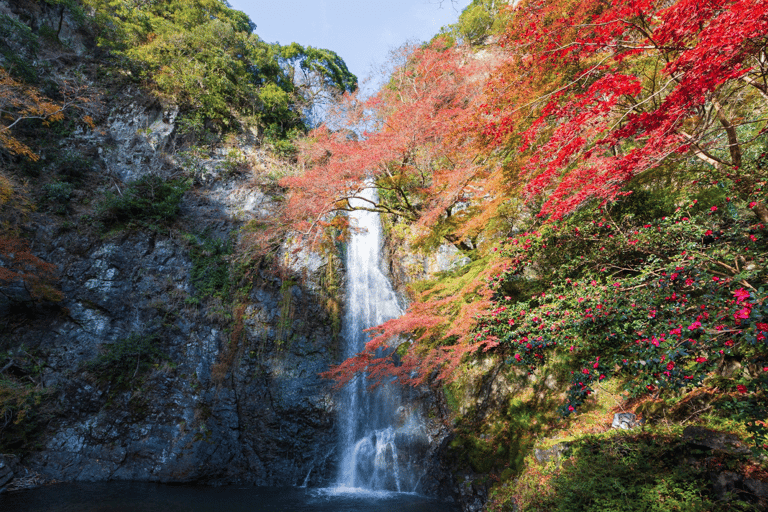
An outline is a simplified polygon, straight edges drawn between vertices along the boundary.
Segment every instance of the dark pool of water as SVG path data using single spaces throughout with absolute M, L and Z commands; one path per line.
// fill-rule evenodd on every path
M 281 488 L 258 488 L 175 486 L 145 483 L 125 482 L 110 482 L 106 483 L 82 483 L 50 485 L 35 489 L 0 494 L 0 511 L 17 512 L 310 512 L 458 512 L 458 506 L 416 495 L 391 493 L 372 493 L 327 489 Z

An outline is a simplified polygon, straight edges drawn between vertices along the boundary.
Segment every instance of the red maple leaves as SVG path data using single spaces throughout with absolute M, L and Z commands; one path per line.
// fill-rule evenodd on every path
M 742 140 L 757 135 L 756 124 L 764 123 L 763 112 L 748 112 L 742 106 L 751 89 L 765 96 L 768 71 L 764 62 L 768 29 L 768 4 L 758 0 L 682 0 L 675 3 L 627 0 L 610 2 L 582 2 L 573 16 L 555 17 L 572 6 L 542 0 L 518 5 L 515 20 L 528 22 L 521 27 L 511 26 L 503 43 L 513 54 L 490 89 L 488 104 L 499 112 L 485 128 L 496 144 L 508 144 L 511 137 L 518 133 L 531 156 L 523 170 L 531 180 L 525 191 L 529 198 L 547 197 L 539 214 L 560 218 L 591 198 L 612 199 L 630 179 L 658 165 L 672 155 L 691 153 L 719 169 L 741 165 Z M 526 125 L 519 116 L 520 105 L 538 84 L 545 86 L 534 91 L 532 100 L 526 103 L 534 121 Z M 507 82 L 521 84 L 523 92 L 497 86 Z

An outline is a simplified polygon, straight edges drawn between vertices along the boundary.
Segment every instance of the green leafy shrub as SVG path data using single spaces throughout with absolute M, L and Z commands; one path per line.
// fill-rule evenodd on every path
M 178 217 L 180 210 L 180 203 L 183 196 L 189 187 L 186 181 L 180 180 L 165 181 L 157 176 L 145 176 L 136 181 L 129 183 L 120 195 L 109 192 L 97 209 L 97 215 L 106 228 L 135 227 L 143 227 L 157 230 L 162 226 L 166 226 Z
M 81 183 L 85 177 L 94 167 L 94 162 L 88 158 L 78 153 L 72 152 L 67 152 L 58 159 L 58 165 L 57 174 L 62 180 L 76 185 Z M 66 123 L 60 123 L 63 125 Z
M 730 186 L 722 181 L 717 187 L 703 190 L 695 196 L 722 201 L 714 204 L 690 198 L 670 214 L 650 219 L 631 212 L 639 204 L 652 204 L 647 199 L 624 209 L 622 216 L 613 217 L 607 210 L 594 210 L 591 221 L 583 214 L 576 221 L 547 226 L 507 239 L 502 250 L 511 259 L 508 268 L 491 279 L 497 307 L 480 325 L 478 333 L 496 338 L 509 363 L 533 372 L 559 353 L 571 370 L 571 383 L 561 411 L 566 416 L 578 410 L 605 379 L 619 378 L 632 397 L 693 390 L 714 379 L 722 392 L 754 398 L 755 403 L 764 403 L 768 385 L 768 299 L 765 288 L 768 253 L 764 227 L 750 210 L 762 194 L 761 188 L 744 199 L 720 192 Z M 765 434 L 759 428 L 768 411 L 765 407 L 742 407 L 732 413 L 751 426 L 756 447 L 765 448 Z M 516 282 L 537 281 L 546 286 L 527 296 L 509 293 Z M 726 363 L 737 363 L 738 371 L 726 376 L 721 370 Z
M 42 402 L 50 398 L 49 392 L 29 384 L 22 383 L 17 380 L 0 375 L 0 451 L 7 453 L 15 453 L 24 452 L 35 447 L 36 442 L 46 422 L 47 414 L 43 411 Z
M 31 355 L 22 348 L 12 354 L 8 353 L 0 354 L 0 364 L 4 368 L 0 376 L 0 453 L 25 453 L 38 448 L 38 442 L 46 425 L 55 412 L 55 403 L 53 394 L 49 388 L 45 388 L 40 377 L 42 366 L 39 359 Z
M 232 246 L 226 241 L 209 238 L 203 238 L 202 242 L 195 242 L 190 249 L 190 255 L 193 264 L 190 274 L 190 282 L 194 290 L 194 297 L 196 301 L 209 298 L 216 298 L 224 300 L 229 296 L 231 285 L 230 266 L 227 257 L 232 254 Z
M 102 345 L 102 351 L 96 358 L 86 363 L 85 369 L 94 375 L 98 381 L 109 385 L 111 395 L 123 390 L 139 388 L 146 373 L 150 371 L 154 364 L 168 360 L 168 356 L 158 347 L 159 336 L 155 334 L 146 334 L 132 333 L 128 337 L 113 344 Z
M 304 76 L 319 76 L 322 85 L 340 92 L 355 90 L 358 81 L 335 52 L 292 44 L 285 47 L 264 42 L 253 31 L 256 27 L 247 16 L 218 0 L 198 0 L 187 2 L 144 2 L 136 6 L 109 0 L 84 0 L 94 11 L 100 45 L 111 51 L 112 73 L 130 81 L 139 77 L 159 95 L 179 105 L 187 131 L 208 131 L 219 134 L 240 128 L 245 117 L 258 119 L 263 126 L 278 124 L 284 133 L 293 128 L 303 129 L 302 108 L 311 98 L 311 91 L 293 78 L 297 69 L 304 70 Z
M 33 63 L 40 46 L 38 38 L 27 26 L 5 15 L 0 15 L 0 53 L 4 62 L 4 66 L 12 76 L 30 84 L 35 84 L 40 80 Z
M 53 213 L 62 214 L 66 213 L 67 206 L 70 200 L 74 187 L 71 183 L 58 181 L 46 184 L 43 188 L 44 196 L 43 195 L 44 206 Z
M 525 473 L 512 486 L 518 511 L 572 512 L 608 511 L 617 512 L 636 512 L 757 510 L 756 506 L 732 496 L 730 502 L 722 502 L 711 490 L 710 471 L 722 470 L 724 466 L 736 467 L 741 462 L 733 456 L 722 456 L 716 460 L 673 439 L 646 435 L 586 437 L 571 445 L 571 457 L 563 461 L 561 465 L 551 463 L 545 466 L 531 459 Z M 504 502 L 509 503 L 509 493 L 497 493 L 490 509 L 501 510 Z

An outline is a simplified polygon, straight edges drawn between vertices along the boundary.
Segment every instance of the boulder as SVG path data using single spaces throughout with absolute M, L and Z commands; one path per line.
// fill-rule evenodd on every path
M 629 430 L 641 424 L 637 419 L 636 415 L 632 413 L 615 413 L 612 423 L 612 428 L 617 429 Z
M 6 455 L 0 455 L 0 495 L 5 491 L 8 484 L 13 480 L 14 476 L 14 471 L 13 467 L 15 464 L 16 459 L 14 456 Z
M 743 454 L 748 456 L 751 452 L 741 441 L 736 435 L 718 432 L 703 427 L 695 426 L 689 426 L 684 429 L 683 434 L 683 441 L 690 444 L 715 450 L 731 454 Z
M 565 456 L 570 446 L 570 444 L 566 442 L 560 442 L 548 449 L 534 449 L 534 455 L 537 460 L 542 463 L 553 461 L 557 461 Z

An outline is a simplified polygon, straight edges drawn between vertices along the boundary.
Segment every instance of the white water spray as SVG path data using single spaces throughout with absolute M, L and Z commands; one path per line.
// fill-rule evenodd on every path
M 369 391 L 367 379 L 358 376 L 346 387 L 340 413 L 342 459 L 337 484 L 340 488 L 376 491 L 415 492 L 420 476 L 413 461 L 424 451 L 427 441 L 421 424 L 403 403 L 400 387 L 393 383 L 381 385 Z M 352 223 L 357 229 L 351 236 L 346 259 L 348 280 L 347 305 L 344 321 L 345 358 L 351 357 L 363 350 L 368 338 L 364 330 L 401 315 L 402 312 L 391 284 L 380 268 L 382 236 L 379 214 L 358 209 L 351 214 Z M 362 196 L 369 201 L 376 201 L 376 189 L 367 189 Z M 359 200 L 351 205 L 361 207 L 371 203 Z

